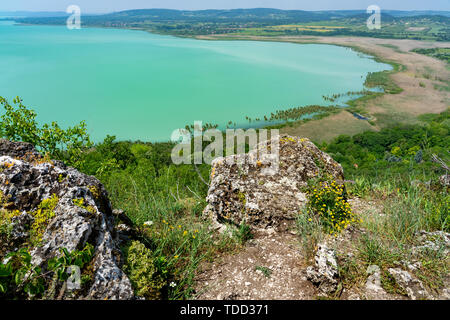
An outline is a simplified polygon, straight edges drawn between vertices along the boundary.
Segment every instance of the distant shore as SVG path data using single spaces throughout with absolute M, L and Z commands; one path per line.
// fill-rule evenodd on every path
M 328 141 L 342 134 L 352 135 L 368 130 L 377 131 L 395 122 L 412 123 L 418 123 L 417 116 L 426 113 L 440 113 L 450 107 L 450 67 L 443 61 L 409 51 L 418 48 L 439 48 L 450 47 L 450 42 L 433 42 L 414 40 L 407 40 L 385 39 L 362 37 L 338 37 L 278 36 L 271 37 L 263 36 L 256 36 L 211 35 L 194 37 L 203 40 L 234 40 L 286 42 L 304 44 L 325 44 L 343 46 L 371 56 L 379 62 L 391 64 L 395 69 L 386 76 L 403 91 L 395 94 L 382 93 L 365 96 L 348 102 L 351 107 L 329 117 L 323 117 L 315 121 L 309 121 L 305 123 L 291 124 L 282 129 L 283 133 L 307 137 L 317 141 Z M 372 121 L 358 119 L 353 116 L 355 112 Z

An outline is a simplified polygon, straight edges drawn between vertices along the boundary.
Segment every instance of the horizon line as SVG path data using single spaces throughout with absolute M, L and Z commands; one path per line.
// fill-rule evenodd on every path
M 343 11 L 367 11 L 363 8 L 359 9 L 327 9 L 315 10 L 293 9 L 283 9 L 271 7 L 253 7 L 251 8 L 234 8 L 230 9 L 224 8 L 195 9 L 184 9 L 162 8 L 133 8 L 120 10 L 110 11 L 97 11 L 97 13 L 112 13 L 128 11 L 139 10 L 161 10 L 184 11 L 202 11 L 215 10 L 220 11 L 243 10 L 266 9 L 270 9 L 284 11 L 301 11 L 310 12 Z M 15 13 L 19 12 L 34 13 L 66 13 L 66 11 L 60 11 L 44 10 L 40 11 L 28 10 L 7 10 L 3 11 L 0 8 L 0 12 L 7 13 Z M 395 11 L 408 12 L 427 11 L 446 12 L 450 12 L 450 10 L 434 9 L 417 9 L 413 10 L 399 9 L 382 9 L 382 11 Z M 94 11 L 89 13 L 95 13 Z

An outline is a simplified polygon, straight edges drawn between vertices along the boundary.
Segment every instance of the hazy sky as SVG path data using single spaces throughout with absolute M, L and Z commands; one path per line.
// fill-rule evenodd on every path
M 365 9 L 370 5 L 375 4 L 385 9 L 404 10 L 450 10 L 450 0 L 352 0 L 240 0 L 0 0 L 0 11 L 65 11 L 68 6 L 73 4 L 81 7 L 82 11 L 87 12 L 107 12 L 141 8 L 159 8 L 182 9 L 220 9 L 243 8 L 254 8 L 258 7 L 288 9 L 313 10 L 340 9 L 338 10 L 353 9 Z

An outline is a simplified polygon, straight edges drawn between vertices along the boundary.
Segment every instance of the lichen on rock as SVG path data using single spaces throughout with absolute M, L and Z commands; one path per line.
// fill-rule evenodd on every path
M 20 213 L 12 220 L 12 227 L 16 238 L 14 244 L 16 248 L 25 242 L 30 249 L 32 263 L 45 269 L 47 263 L 50 259 L 58 256 L 62 247 L 69 251 L 80 250 L 90 243 L 95 247 L 92 264 L 93 280 L 89 287 L 80 298 L 95 299 L 132 299 L 134 295 L 130 281 L 121 269 L 122 263 L 121 253 L 117 243 L 117 235 L 114 226 L 114 218 L 107 192 L 101 183 L 94 177 L 88 176 L 72 168 L 65 166 L 61 161 L 48 161 L 43 157 L 29 144 L 0 140 L 0 192 L 7 201 L 7 210 Z M 28 235 L 36 240 L 25 239 Z M 16 250 L 13 246 L 10 250 Z
M 217 228 L 221 228 L 225 222 L 237 225 L 245 223 L 254 229 L 261 229 L 274 228 L 280 231 L 286 230 L 291 227 L 296 215 L 302 210 L 307 202 L 307 194 L 305 190 L 309 180 L 320 176 L 328 178 L 342 184 L 344 180 L 343 170 L 340 164 L 318 148 L 308 139 L 282 135 L 260 143 L 248 153 L 228 156 L 224 158 L 217 158 L 212 162 L 211 180 L 207 198 L 207 206 L 204 212 L 205 216 L 211 218 Z M 274 167 L 271 147 L 278 138 L 278 165 Z
M 333 293 L 337 290 L 338 286 L 339 273 L 338 268 L 337 259 L 335 250 L 331 249 L 324 244 L 320 244 L 316 253 L 315 258 L 315 262 L 314 266 L 309 266 L 306 271 L 307 279 L 317 286 L 322 293 L 327 295 Z

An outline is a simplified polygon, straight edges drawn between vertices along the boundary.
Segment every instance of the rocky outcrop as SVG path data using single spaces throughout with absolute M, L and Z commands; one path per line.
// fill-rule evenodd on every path
M 31 249 L 32 263 L 40 266 L 45 270 L 47 260 L 60 255 L 59 248 L 65 248 L 70 251 L 83 249 L 88 243 L 94 246 L 95 251 L 91 265 L 93 270 L 92 279 L 89 287 L 81 298 L 96 299 L 130 299 L 134 296 L 130 281 L 121 268 L 121 253 L 117 243 L 117 234 L 114 227 L 114 218 L 106 190 L 96 178 L 86 175 L 57 161 L 50 161 L 41 156 L 29 143 L 16 143 L 0 139 L 0 193 L 3 199 L 3 209 L 21 213 L 12 220 L 13 229 L 12 250 L 16 249 L 30 234 L 30 226 L 35 224 L 34 219 L 39 219 L 39 226 L 43 228 L 39 243 Z M 40 204 L 46 199 L 57 199 L 52 214 L 47 217 L 49 221 L 41 221 L 42 217 L 35 218 Z
M 427 291 L 421 281 L 412 275 L 408 272 L 397 268 L 389 268 L 388 270 L 390 274 L 395 280 L 396 284 L 405 291 L 409 298 L 413 300 L 421 299 L 422 300 L 429 300 L 433 298 Z
M 218 229 L 226 222 L 236 225 L 244 223 L 255 229 L 264 229 L 272 227 L 282 231 L 289 228 L 295 217 L 305 205 L 307 201 L 305 190 L 309 180 L 320 175 L 326 176 L 342 184 L 344 179 L 342 166 L 328 155 L 317 148 L 310 140 L 283 135 L 279 139 L 279 149 L 278 166 L 274 166 L 274 146 L 276 142 L 275 137 L 269 142 L 263 142 L 246 154 L 233 155 L 228 157 L 215 159 L 212 164 L 210 188 L 208 192 L 206 208 L 204 214 L 213 220 Z
M 317 286 L 321 293 L 328 295 L 333 293 L 337 290 L 339 277 L 338 266 L 336 257 L 336 253 L 333 249 L 329 248 L 324 244 L 319 246 L 315 256 L 315 266 L 309 266 L 306 271 L 307 279 Z
M 387 300 L 388 296 L 386 292 L 382 287 L 381 282 L 381 269 L 376 265 L 371 265 L 367 268 L 366 272 L 368 276 L 365 286 L 365 294 L 367 299 L 374 300 Z
M 414 253 L 433 252 L 437 254 L 442 254 L 442 256 L 447 256 L 450 250 L 450 233 L 442 231 L 427 232 L 423 230 L 416 233 L 417 241 L 420 245 L 413 247 L 412 250 Z

